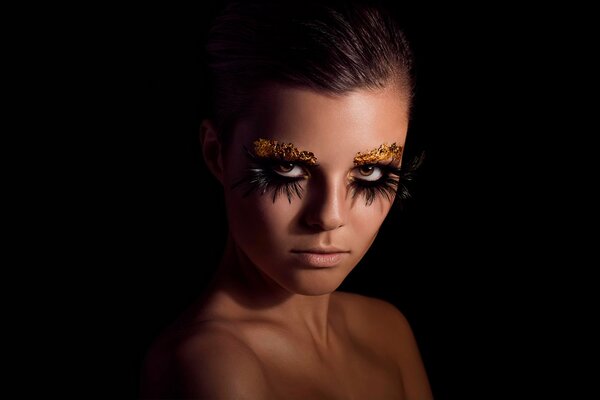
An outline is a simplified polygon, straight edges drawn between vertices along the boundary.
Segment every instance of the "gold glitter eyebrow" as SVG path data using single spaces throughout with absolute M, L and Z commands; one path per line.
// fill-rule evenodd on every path
M 311 166 L 317 165 L 317 159 L 312 152 L 304 151 L 300 151 L 291 143 L 279 143 L 278 141 L 274 140 L 260 138 L 253 142 L 255 156 L 262 158 L 273 158 L 279 160 L 291 162 L 301 162 Z
M 365 153 L 358 152 L 354 159 L 354 165 L 359 166 L 371 164 L 375 164 L 382 161 L 391 159 L 392 161 L 400 159 L 403 150 L 402 146 L 398 146 L 395 142 L 390 145 L 385 143 L 376 148 Z

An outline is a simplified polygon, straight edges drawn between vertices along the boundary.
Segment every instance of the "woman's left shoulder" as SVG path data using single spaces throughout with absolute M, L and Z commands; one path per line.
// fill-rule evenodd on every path
M 391 303 L 380 299 L 344 292 L 334 292 L 332 299 L 340 318 L 347 328 L 350 335 L 354 338 L 356 343 L 362 343 L 369 347 L 371 351 L 383 358 L 391 358 L 398 367 L 401 374 L 405 391 L 405 399 L 431 399 L 432 395 L 427 376 L 416 340 L 408 321 L 401 311 Z
M 417 344 L 408 320 L 398 308 L 385 300 L 346 292 L 335 292 L 333 299 L 337 313 L 337 321 L 347 329 L 348 334 L 360 343 L 366 344 L 372 351 L 384 357 L 392 357 L 397 363 L 420 362 L 420 357 L 415 357 L 418 353 Z M 405 355 L 413 353 L 413 360 L 406 360 Z
M 335 291 L 332 298 L 338 309 L 342 314 L 347 323 L 353 326 L 359 326 L 370 327 L 374 330 L 383 326 L 387 328 L 386 331 L 393 330 L 396 336 L 399 332 L 411 333 L 410 325 L 403 313 L 395 306 L 385 300 L 347 292 Z

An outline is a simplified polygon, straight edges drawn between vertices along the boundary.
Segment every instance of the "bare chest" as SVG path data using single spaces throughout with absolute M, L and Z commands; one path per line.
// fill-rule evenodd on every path
M 311 346 L 296 346 L 284 347 L 274 346 L 260 356 L 263 361 L 263 369 L 274 398 L 297 399 L 402 399 L 403 395 L 403 386 L 399 369 L 391 359 L 382 356 L 364 346 L 352 345 L 348 343 L 339 343 L 327 352 L 320 351 Z

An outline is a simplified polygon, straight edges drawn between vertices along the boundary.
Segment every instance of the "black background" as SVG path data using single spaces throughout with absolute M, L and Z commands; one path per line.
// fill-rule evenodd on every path
M 541 22 L 540 10 L 529 11 L 516 7 L 477 9 L 451 5 L 424 7 L 394 5 L 417 59 L 417 92 L 407 147 L 409 151 L 426 150 L 426 160 L 413 191 L 414 199 L 391 213 L 372 249 L 340 288 L 380 298 L 393 302 L 409 319 L 420 347 L 436 399 L 535 397 L 548 388 L 557 372 L 550 366 L 569 351 L 556 343 L 572 316 L 564 299 L 569 286 L 547 265 L 551 261 L 575 261 L 553 235 L 564 218 L 555 212 L 563 198 L 556 195 L 562 177 L 556 167 L 559 120 L 548 121 L 555 91 L 556 59 L 549 50 L 564 46 L 554 27 Z M 71 320 L 88 319 L 68 336 L 82 352 L 74 366 L 94 364 L 82 380 L 87 397 L 136 398 L 140 366 L 151 340 L 200 293 L 218 261 L 226 233 L 218 183 L 207 173 L 198 152 L 197 133 L 203 105 L 200 48 L 207 26 L 221 4 L 213 2 L 203 6 L 161 6 L 113 11 L 95 32 L 90 72 L 84 81 L 93 82 L 95 97 L 86 105 L 95 115 L 82 126 L 92 139 L 80 156 L 92 164 L 81 215 L 81 232 L 74 231 L 73 248 L 84 268 L 78 277 L 77 294 L 88 301 L 84 312 L 69 298 Z

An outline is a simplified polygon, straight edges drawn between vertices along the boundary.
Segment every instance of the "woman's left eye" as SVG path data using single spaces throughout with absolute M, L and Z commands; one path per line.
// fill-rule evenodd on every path
M 279 175 L 290 178 L 300 178 L 306 176 L 304 169 L 298 165 L 291 163 L 280 163 L 273 166 L 273 170 Z
M 365 165 L 356 168 L 355 171 L 352 175 L 352 177 L 358 180 L 369 181 L 376 181 L 380 179 L 383 175 L 381 168 L 374 165 Z

